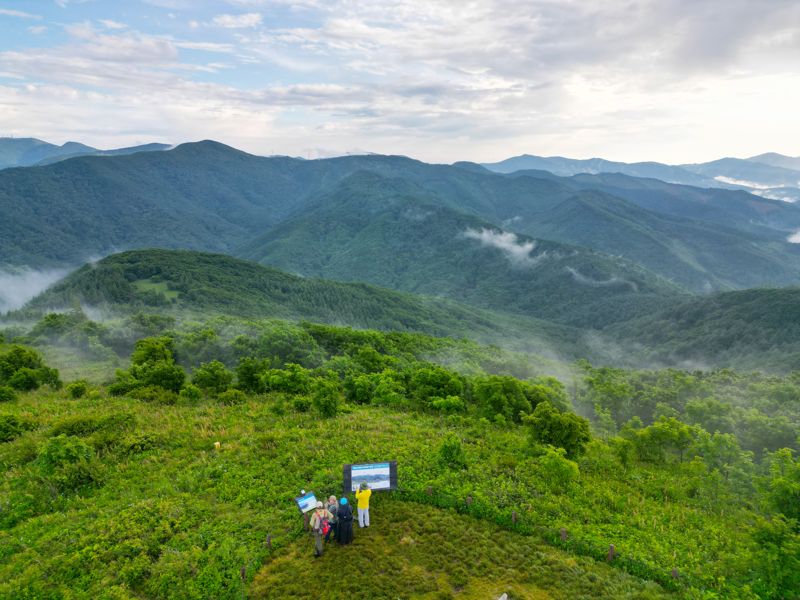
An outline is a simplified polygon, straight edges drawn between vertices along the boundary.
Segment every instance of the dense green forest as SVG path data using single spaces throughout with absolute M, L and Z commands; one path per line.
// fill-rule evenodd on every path
M 512 590 L 520 597 L 585 597 L 794 598 L 800 588 L 800 465 L 796 457 L 800 427 L 800 378 L 735 372 L 629 371 L 577 362 L 557 379 L 548 374 L 551 363 L 463 340 L 280 321 L 244 321 L 221 317 L 205 323 L 180 323 L 168 315 L 132 314 L 112 348 L 99 343 L 102 326 L 75 315 L 48 315 L 31 327 L 6 328 L 0 352 L 0 464 L 6 473 L 0 488 L 0 598 L 53 598 L 88 595 L 108 598 L 286 597 L 298 592 L 333 598 L 368 588 L 382 596 L 412 592 L 429 597 L 480 597 Z M 398 459 L 401 490 L 375 499 L 375 527 L 358 536 L 354 548 L 329 549 L 318 568 L 329 569 L 341 559 L 394 565 L 393 576 L 381 577 L 370 568 L 340 582 L 288 574 L 308 570 L 311 552 L 292 498 L 302 488 L 338 494 L 344 462 Z M 469 549 L 497 543 L 499 561 Z M 429 558 L 438 548 L 452 549 L 434 565 Z
M 383 187 L 402 187 L 406 202 L 438 208 L 514 234 L 593 249 L 599 259 L 623 258 L 695 292 L 798 283 L 800 279 L 800 247 L 786 241 L 787 235 L 800 226 L 800 208 L 791 204 L 726 189 L 706 190 L 634 178 L 622 182 L 588 177 L 565 178 L 538 171 L 501 175 L 471 164 L 431 165 L 403 157 L 370 155 L 310 161 L 281 157 L 258 157 L 206 140 L 162 152 L 142 152 L 121 156 L 83 156 L 40 167 L 0 170 L 0 258 L 13 267 L 76 266 L 89 258 L 118 250 L 156 246 L 224 252 L 259 260 L 272 253 L 262 242 L 290 233 L 290 225 L 325 210 L 338 234 L 352 225 L 353 216 L 341 199 L 342 193 L 376 209 L 387 199 Z M 375 236 L 361 236 L 353 242 L 352 254 L 366 257 L 368 252 L 381 251 L 372 258 L 377 262 L 393 258 L 393 245 L 377 245 Z M 369 260 L 349 267 L 349 279 L 373 282 Z M 317 262 L 344 251 L 336 246 L 314 250 L 313 261 L 302 266 L 318 268 Z M 413 218 L 404 220 L 399 233 L 413 238 L 418 224 Z M 297 241 L 281 237 L 282 252 L 302 253 Z M 421 258 L 427 254 L 426 239 L 416 239 Z M 408 265 L 423 270 L 426 265 L 421 261 Z M 380 185 L 363 173 L 379 178 Z

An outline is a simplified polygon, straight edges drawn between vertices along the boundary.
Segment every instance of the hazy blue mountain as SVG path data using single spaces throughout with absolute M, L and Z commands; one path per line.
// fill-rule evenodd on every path
M 749 159 L 726 158 L 706 163 L 674 165 L 652 162 L 624 163 L 597 158 L 582 160 L 559 157 L 544 157 L 525 155 L 514 157 L 495 163 L 487 163 L 482 166 L 490 170 L 501 173 L 511 173 L 523 170 L 535 170 L 546 171 L 561 176 L 584 174 L 619 173 L 635 177 L 658 179 L 668 183 L 689 185 L 707 188 L 711 187 L 746 190 L 768 198 L 791 202 L 800 201 L 800 173 L 787 172 L 796 165 L 798 160 L 775 154 L 765 154 Z
M 365 171 L 351 176 L 296 217 L 290 219 L 239 250 L 243 256 L 298 274 L 348 281 L 365 281 L 390 288 L 429 295 L 442 295 L 481 307 L 496 308 L 580 326 L 597 326 L 649 311 L 685 294 L 681 289 L 629 261 L 582 248 L 515 235 L 478 218 L 453 210 L 422 189 L 402 179 L 390 179 Z
M 34 138 L 0 138 L 0 169 L 17 166 L 29 166 L 50 157 L 96 151 L 94 148 L 75 142 L 68 142 L 60 146 L 56 145 Z
M 789 187 L 796 188 L 800 186 L 800 171 L 785 168 L 738 158 L 724 158 L 706 163 L 681 165 L 682 168 L 702 176 L 714 179 L 721 182 L 755 189 Z
M 0 138 L 0 169 L 6 168 L 49 164 L 72 157 L 91 155 L 101 155 L 108 156 L 130 154 L 137 152 L 165 150 L 171 147 L 167 144 L 153 143 L 130 147 L 108 150 L 100 150 L 87 145 L 76 142 L 67 142 L 61 146 L 53 144 L 34 138 Z
M 145 152 L 164 151 L 170 149 L 172 146 L 168 144 L 158 143 L 151 143 L 136 146 L 107 150 L 101 150 L 91 149 L 68 154 L 60 154 L 42 159 L 35 164 L 41 166 L 80 156 L 114 156 L 131 154 L 139 152 Z
M 764 198 L 742 191 L 707 188 L 670 184 L 654 179 L 636 178 L 620 174 L 605 173 L 596 175 L 582 174 L 571 177 L 570 182 L 581 189 L 599 190 L 626 200 L 642 208 L 659 213 L 701 221 L 738 229 L 776 240 L 783 240 L 800 227 L 800 205 Z M 531 172 L 532 177 L 543 177 L 543 171 Z M 525 176 L 530 172 L 522 171 L 512 176 Z
M 746 159 L 749 161 L 776 167 L 800 171 L 800 157 L 792 157 L 776 153 L 765 153 Z
M 656 162 L 649 162 L 629 163 L 610 161 L 601 158 L 583 159 L 572 159 L 558 156 L 552 157 L 542 157 L 524 154 L 495 163 L 484 163 L 483 166 L 492 171 L 502 173 L 509 173 L 522 170 L 538 170 L 547 171 L 560 176 L 570 176 L 582 173 L 621 173 L 636 177 L 653 178 L 668 182 L 702 186 L 711 183 L 707 178 L 678 167 Z

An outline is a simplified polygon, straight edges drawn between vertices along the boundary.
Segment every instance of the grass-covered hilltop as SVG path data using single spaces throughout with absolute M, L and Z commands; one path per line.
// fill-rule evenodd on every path
M 128 314 L 96 322 L 78 308 L 6 327 L 0 353 L 0 461 L 5 473 L 0 490 L 0 598 L 337 598 L 364 593 L 376 598 L 486 598 L 508 593 L 511 598 L 794 598 L 800 588 L 798 424 L 800 420 L 800 378 L 734 372 L 636 371 L 594 366 L 584 361 L 562 366 L 560 379 L 548 375 L 553 363 L 463 340 L 248 317 L 180 318 L 136 300 L 137 290 L 169 296 L 167 279 L 143 287 L 135 279 Z M 374 494 L 371 528 L 357 531 L 353 546 L 329 548 L 317 562 L 293 499 L 303 489 L 339 496 L 343 463 L 397 460 L 400 490 Z M 79 273 L 54 289 L 52 299 L 79 289 Z M 318 577 L 315 573 L 339 570 L 346 563 L 347 577 Z

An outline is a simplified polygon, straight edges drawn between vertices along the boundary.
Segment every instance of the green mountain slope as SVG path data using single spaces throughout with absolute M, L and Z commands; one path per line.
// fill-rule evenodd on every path
M 386 178 L 364 172 L 351 177 L 312 207 L 239 250 L 243 256 L 293 272 L 348 281 L 365 281 L 390 288 L 432 295 L 442 295 L 481 307 L 501 307 L 505 310 L 576 325 L 594 327 L 645 312 L 682 295 L 682 290 L 632 263 L 578 247 L 514 236 L 478 219 L 443 206 L 430 195 L 403 180 Z
M 724 229 L 720 226 L 645 210 L 619 198 L 597 190 L 583 190 L 554 207 L 528 220 L 520 219 L 513 224 L 515 229 L 538 237 L 583 245 L 611 254 L 623 256 L 690 289 L 701 291 L 734 289 L 744 286 L 756 286 L 771 282 L 778 284 L 800 280 L 800 247 L 778 239 L 771 239 L 734 229 Z
M 626 344 L 635 344 L 643 359 L 670 364 L 686 363 L 701 366 L 722 366 L 781 371 L 800 369 L 800 288 L 756 289 L 722 293 L 706 297 L 697 297 L 652 315 L 632 320 L 609 328 L 608 333 Z
M 80 153 L 97 151 L 93 148 L 77 142 L 67 142 L 60 146 L 56 145 L 34 138 L 0 138 L 0 169 L 18 166 L 30 166 L 50 157 L 65 156 Z
M 430 165 L 399 156 L 352 156 L 313 161 L 279 157 L 256 157 L 213 142 L 198 142 L 164 152 L 142 152 L 127 156 L 81 157 L 42 167 L 0 171 L 0 264 L 32 267 L 76 265 L 92 257 L 124 249 L 147 247 L 175 247 L 230 253 L 241 247 L 249 247 L 290 219 L 301 219 L 346 178 L 362 170 L 405 182 L 423 194 L 431 204 L 472 216 L 504 230 L 588 247 L 627 258 L 696 291 L 764 285 L 785 285 L 800 282 L 800 248 L 784 239 L 800 225 L 800 208 L 736 192 L 717 190 L 712 196 L 687 188 L 628 178 L 625 182 L 596 179 L 560 178 L 544 173 L 502 176 L 472 165 Z M 586 196 L 580 206 L 573 206 L 567 221 L 563 203 L 586 189 L 623 197 L 612 200 L 603 195 Z M 605 231 L 586 225 L 599 213 L 614 205 L 613 229 Z M 378 190 L 366 188 L 353 193 L 374 195 Z M 338 216 L 332 211 L 327 216 L 335 222 Z
M 410 295 L 359 283 L 350 284 L 300 277 L 254 263 L 223 255 L 171 250 L 138 250 L 113 255 L 93 264 L 85 265 L 30 302 L 17 316 L 33 315 L 78 304 L 127 311 L 144 309 L 177 313 L 184 315 L 227 315 L 299 319 L 358 327 L 423 332 L 433 335 L 467 336 L 484 341 L 525 348 L 542 354 L 572 357 L 598 355 L 586 347 L 581 331 L 529 318 L 474 308 L 451 300 Z

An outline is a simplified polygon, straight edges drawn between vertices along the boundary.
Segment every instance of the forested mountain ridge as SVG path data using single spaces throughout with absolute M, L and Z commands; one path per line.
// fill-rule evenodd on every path
M 657 364 L 675 364 L 694 365 L 702 368 L 718 366 L 783 372 L 800 369 L 800 287 L 779 289 L 755 289 L 721 293 L 705 297 L 696 297 L 650 315 L 612 326 L 605 333 L 632 346 L 642 359 Z
M 602 354 L 589 348 L 580 330 L 519 315 L 480 309 L 452 300 L 401 293 L 362 283 L 348 283 L 296 276 L 262 265 L 224 255 L 191 251 L 150 249 L 123 252 L 83 266 L 28 303 L 25 308 L 11 316 L 11 320 L 37 318 L 52 310 L 62 311 L 77 306 L 107 309 L 112 315 L 145 310 L 205 318 L 214 315 L 305 320 L 363 328 L 422 332 L 431 335 L 465 336 L 488 343 L 501 343 L 507 347 L 524 347 L 542 354 L 571 358 L 586 356 L 601 358 Z
M 643 179 L 610 180 L 606 176 L 562 178 L 545 173 L 497 174 L 470 165 L 431 165 L 403 157 L 370 155 L 308 161 L 283 157 L 256 157 L 212 141 L 185 144 L 166 152 L 142 152 L 127 156 L 79 157 L 42 167 L 6 169 L 0 175 L 0 263 L 17 267 L 74 266 L 93 256 L 139 247 L 176 247 L 230 253 L 251 245 L 291 218 L 302 218 L 304 211 L 313 210 L 343 179 L 364 170 L 392 180 L 402 180 L 429 203 L 472 216 L 503 231 L 582 246 L 641 263 L 644 267 L 695 291 L 734 289 L 757 285 L 785 285 L 800 282 L 800 246 L 784 241 L 800 224 L 800 208 L 733 191 L 686 188 Z M 376 187 L 368 185 L 352 194 L 380 196 Z M 601 213 L 608 230 L 590 225 Z
M 583 248 L 507 233 L 489 223 L 439 204 L 404 179 L 391 179 L 367 172 L 353 174 L 314 205 L 238 251 L 243 256 L 293 272 L 346 281 L 365 281 L 386 287 L 430 295 L 441 295 L 486 308 L 495 308 L 579 326 L 597 326 L 647 312 L 685 294 L 682 289 L 628 261 Z

